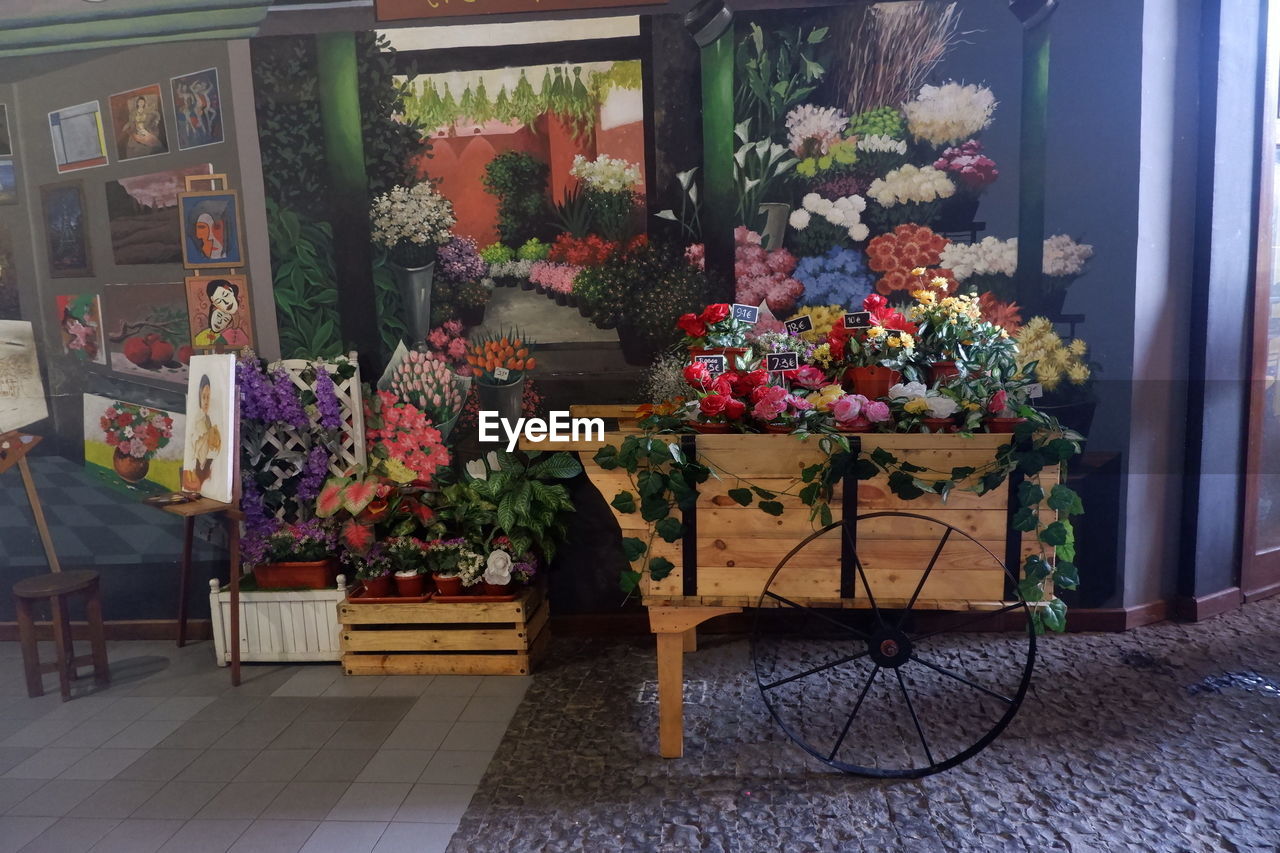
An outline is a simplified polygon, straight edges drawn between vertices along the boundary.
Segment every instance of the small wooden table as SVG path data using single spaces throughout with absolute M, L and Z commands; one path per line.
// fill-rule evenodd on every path
M 229 556 L 229 584 L 231 599 L 230 630 L 231 675 L 232 685 L 240 685 L 240 661 L 239 588 L 241 571 L 240 552 L 240 523 L 244 517 L 238 506 L 205 498 L 199 498 L 191 501 L 160 506 L 164 511 L 184 519 L 184 539 L 180 581 L 177 635 L 176 642 L 179 647 L 185 646 L 195 519 L 202 515 L 221 514 L 227 529 Z

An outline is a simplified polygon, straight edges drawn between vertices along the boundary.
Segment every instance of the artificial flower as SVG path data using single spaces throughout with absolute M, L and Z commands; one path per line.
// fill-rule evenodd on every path
M 990 124 L 997 103 L 991 90 L 985 86 L 965 85 L 954 82 L 947 82 L 940 86 L 924 85 L 914 100 L 904 105 L 903 110 L 906 116 L 908 130 L 918 139 L 938 146 L 954 144 L 970 138 Z

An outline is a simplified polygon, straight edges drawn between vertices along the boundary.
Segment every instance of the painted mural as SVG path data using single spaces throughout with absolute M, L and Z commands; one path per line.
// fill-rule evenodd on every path
M 95 482 L 140 500 L 153 495 L 177 491 L 180 483 L 185 416 L 175 413 L 92 394 L 84 394 L 83 399 L 83 424 L 85 468 Z

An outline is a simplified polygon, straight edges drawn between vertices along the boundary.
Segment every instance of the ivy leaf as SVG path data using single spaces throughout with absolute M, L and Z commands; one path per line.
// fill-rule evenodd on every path
M 662 557 L 655 557 L 650 560 L 649 567 L 650 576 L 655 580 L 661 580 L 669 576 L 675 567 L 673 563 L 667 559 Z
M 639 474 L 637 481 L 638 491 L 642 498 L 648 498 L 656 495 L 660 495 L 666 488 L 666 478 L 663 474 L 653 471 L 644 471 Z
M 993 471 L 983 476 L 979 483 L 979 494 L 985 494 L 1001 486 L 1005 481 L 1006 474 L 1002 471 Z
M 640 558 L 647 551 L 647 547 L 644 541 L 635 537 L 625 537 L 622 539 L 623 551 L 628 562 L 633 562 Z
M 909 462 L 903 462 L 898 466 L 900 470 L 909 473 L 920 473 L 929 469 Z
M 968 466 L 957 466 L 952 469 L 951 474 L 951 478 L 956 481 L 961 481 L 975 473 L 976 468 Z
M 754 499 L 751 490 L 746 488 L 731 489 L 727 492 L 728 496 L 740 505 L 745 507 L 750 505 Z
M 683 525 L 679 519 L 669 516 L 657 522 L 655 526 L 655 531 L 667 542 L 674 542 L 680 539 L 683 535 Z
M 1029 481 L 1025 481 L 1018 487 L 1018 502 L 1023 508 L 1034 507 L 1044 500 L 1044 493 L 1042 488 L 1037 484 Z
M 775 498 L 776 494 L 757 486 L 751 486 L 751 490 L 761 498 L 767 500 Z
M 1078 588 L 1079 581 L 1078 570 L 1077 566 L 1073 562 L 1066 560 L 1059 560 L 1057 562 L 1054 574 L 1054 582 L 1056 586 L 1065 589 L 1073 590 Z
M 635 512 L 636 506 L 634 495 L 629 491 L 621 491 L 611 500 L 611 505 L 620 512 L 627 513 Z
M 812 507 L 818 500 L 821 484 L 816 482 L 813 482 L 801 488 L 798 494 L 799 497 L 804 504 Z
M 641 578 L 641 572 L 630 570 L 624 570 L 621 574 L 619 582 L 620 589 L 625 593 L 629 594 L 635 591 Z
M 1053 546 L 1061 546 L 1067 544 L 1069 537 L 1069 532 L 1062 522 L 1056 521 L 1043 529 L 1039 535 L 1039 539 L 1046 544 Z
M 656 522 L 666 517 L 670 514 L 670 510 L 671 506 L 668 500 L 659 495 L 644 497 L 641 503 L 641 515 L 644 520 L 650 522 Z
M 1057 484 L 1051 489 L 1048 504 L 1051 508 L 1069 515 L 1083 515 L 1083 505 L 1078 493 L 1065 485 Z
M 1077 451 L 1076 443 L 1064 438 L 1056 438 L 1049 442 L 1045 451 L 1059 462 L 1069 460 Z
M 869 455 L 872 462 L 879 467 L 883 469 L 893 466 L 896 461 L 896 457 L 891 453 L 883 448 L 877 447 Z
M 1034 581 L 1029 578 L 1024 578 L 1018 585 L 1018 591 L 1024 601 L 1035 602 L 1043 600 L 1044 596 L 1044 592 L 1039 581 Z
M 829 526 L 833 523 L 832 512 L 829 502 L 821 504 L 819 509 L 821 525 L 824 527 Z
M 822 466 L 819 462 L 815 464 L 804 467 L 801 472 L 801 478 L 804 483 L 812 483 L 822 468 Z
M 1064 632 L 1066 627 L 1066 604 L 1061 599 L 1053 598 L 1041 609 L 1043 622 L 1046 628 L 1055 632 Z
M 888 477 L 888 485 L 895 495 L 905 500 L 914 500 L 925 493 L 910 475 L 900 471 L 895 471 Z
M 779 516 L 784 512 L 784 507 L 782 503 L 777 501 L 761 501 L 759 504 L 759 509 L 772 516 Z
M 1038 555 L 1033 554 L 1028 556 L 1025 561 L 1023 567 L 1023 571 L 1025 578 L 1034 582 L 1038 583 L 1042 581 L 1052 573 L 1052 568 L 1043 558 Z
M 1025 506 L 1018 509 L 1015 513 L 1011 522 L 1014 529 L 1024 532 L 1029 532 L 1035 529 L 1038 523 L 1038 517 L 1034 508 Z
M 859 458 L 854 464 L 853 470 L 855 478 L 859 480 L 868 480 L 878 476 L 879 470 L 876 465 L 867 459 Z
M 687 483 L 681 471 L 675 470 L 668 475 L 668 486 L 679 507 L 684 510 L 692 509 L 696 503 L 697 493 Z

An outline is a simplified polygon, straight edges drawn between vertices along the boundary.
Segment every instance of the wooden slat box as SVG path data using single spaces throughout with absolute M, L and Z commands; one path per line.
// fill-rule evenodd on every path
M 550 639 L 548 602 L 542 589 L 537 586 L 527 588 L 512 602 L 368 604 L 344 602 L 338 606 L 343 668 L 348 675 L 482 674 L 489 675 L 528 675 L 544 653 Z

